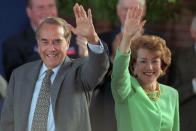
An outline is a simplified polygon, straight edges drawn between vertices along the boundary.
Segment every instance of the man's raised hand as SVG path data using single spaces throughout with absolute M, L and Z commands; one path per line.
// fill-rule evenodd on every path
M 92 18 L 91 10 L 89 8 L 88 11 L 88 17 L 85 10 L 84 9 L 82 5 L 79 5 L 76 3 L 73 9 L 74 11 L 76 22 L 76 27 L 75 29 L 72 25 L 68 24 L 67 25 L 68 28 L 76 35 L 84 37 L 88 40 L 89 43 L 93 44 L 97 44 L 99 41 L 99 39 L 97 33 L 95 31 L 93 23 Z

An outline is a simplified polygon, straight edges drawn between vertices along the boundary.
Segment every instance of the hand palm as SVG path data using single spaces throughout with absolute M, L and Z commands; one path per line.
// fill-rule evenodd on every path
M 87 16 L 85 17 L 81 17 L 77 19 L 76 20 L 76 25 L 77 25 L 75 29 L 76 34 L 81 36 L 86 37 L 93 33 L 94 29 L 94 27 L 92 23 Z
M 142 11 L 143 10 L 138 7 L 133 7 L 135 8 L 131 8 L 127 13 L 127 14 L 124 26 L 124 33 L 133 37 L 137 36 L 137 35 L 141 30 L 143 26 L 145 23 L 145 21 L 143 21 L 141 22 Z

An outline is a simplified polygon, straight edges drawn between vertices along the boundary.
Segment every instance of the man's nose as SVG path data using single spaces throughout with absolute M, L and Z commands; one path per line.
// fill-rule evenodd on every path
M 54 43 L 52 40 L 49 44 L 49 50 L 54 51 L 55 50 Z

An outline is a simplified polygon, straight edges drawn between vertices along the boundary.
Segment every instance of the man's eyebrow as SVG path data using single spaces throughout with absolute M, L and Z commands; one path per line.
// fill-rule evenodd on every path
M 41 41 L 47 41 L 47 39 L 43 38 L 41 38 Z

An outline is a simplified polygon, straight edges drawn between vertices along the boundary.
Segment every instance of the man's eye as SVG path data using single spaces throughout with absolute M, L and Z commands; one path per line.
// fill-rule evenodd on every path
M 56 5 L 52 4 L 50 5 L 49 6 L 50 10 L 51 9 L 55 7 L 55 6 Z
M 61 44 L 62 42 L 62 40 L 55 40 L 55 44 Z
M 41 41 L 42 46 L 43 45 L 47 45 L 48 43 L 48 41 Z
M 38 8 L 39 10 L 43 10 L 45 8 L 43 6 L 39 6 Z
M 47 44 L 49 42 L 45 41 L 42 41 L 42 43 Z

